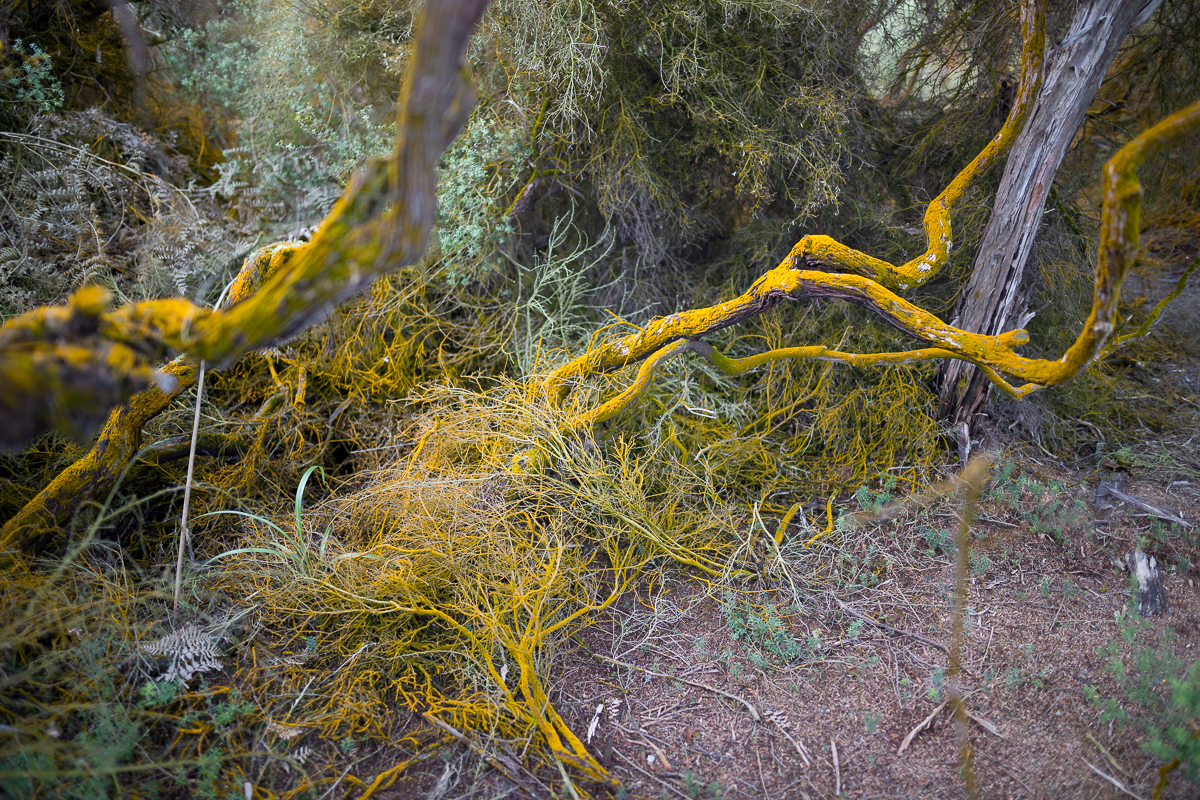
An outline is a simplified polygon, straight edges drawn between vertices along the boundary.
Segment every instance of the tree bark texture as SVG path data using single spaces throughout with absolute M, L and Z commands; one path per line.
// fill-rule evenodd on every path
M 1048 193 L 1065 152 L 1073 140 L 1123 39 L 1157 9 L 1162 0 L 1084 0 L 1079 6 L 1067 36 L 1050 54 L 1047 73 L 1030 117 L 1009 154 L 989 224 L 970 278 L 959 296 L 955 327 L 972 332 L 995 335 L 1015 325 L 1011 319 L 1026 265 L 1040 223 Z M 991 384 L 978 369 L 964 362 L 952 361 L 944 364 L 940 381 L 941 414 L 955 424 L 970 423 L 986 398 Z

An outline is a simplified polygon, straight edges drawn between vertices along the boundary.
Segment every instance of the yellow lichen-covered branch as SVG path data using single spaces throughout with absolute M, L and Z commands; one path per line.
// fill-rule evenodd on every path
M 88 453 L 61 472 L 0 529 L 0 550 L 29 549 L 50 533 L 67 525 L 84 501 L 107 493 L 139 452 L 142 428 L 153 418 L 166 409 L 174 398 L 194 384 L 196 377 L 196 365 L 181 358 L 166 365 L 152 376 L 156 384 L 136 394 L 128 402 L 113 409 Z M 235 304 L 250 296 L 263 280 L 280 271 L 303 245 L 297 242 L 281 242 L 260 248 L 245 260 L 226 297 L 226 304 Z M 88 287 L 76 294 L 66 309 L 39 309 L 31 315 L 31 323 L 43 330 L 96 324 L 107 301 L 105 294 L 95 287 Z M 62 428 L 75 422 L 80 409 L 88 410 L 88 404 L 67 402 L 58 413 L 65 417 L 56 427 Z M 60 393 L 51 391 L 40 394 L 50 402 L 59 402 Z M 21 395 L 18 390 L 0 394 L 0 402 Z M 94 380 L 81 370 L 87 390 L 93 390 Z M 133 368 L 151 372 L 153 368 L 143 364 Z M 28 330 L 15 325 L 4 330 Z M 53 371 L 30 373 L 44 377 Z M 50 369 L 59 368 L 59 362 L 51 361 Z M 123 398 L 115 398 L 109 405 L 119 404 Z M 77 348 L 90 354 L 88 348 Z M 92 363 L 82 358 L 83 365 Z
M 181 298 L 139 303 L 108 311 L 108 293 L 86 286 L 64 307 L 38 309 L 5 322 L 0 333 L 0 447 L 16 448 L 52 428 L 86 436 L 107 416 L 107 422 L 89 453 L 64 471 L 0 529 L 0 549 L 26 548 L 69 521 L 82 502 L 106 493 L 137 453 L 142 427 L 194 380 L 194 364 L 178 360 L 161 369 L 154 369 L 169 354 L 182 352 L 224 367 L 244 353 L 293 335 L 326 316 L 330 310 L 384 273 L 414 262 L 424 250 L 435 216 L 436 161 L 466 120 L 474 103 L 473 83 L 462 58 L 467 39 L 487 0 L 446 0 L 427 4 L 402 92 L 396 149 L 389 158 L 372 160 L 353 180 L 309 244 L 281 243 L 264 248 L 249 259 L 231 287 L 225 310 L 203 309 Z
M 928 246 L 923 254 L 901 265 L 895 265 L 853 249 L 828 236 L 810 235 L 803 237 L 791 254 L 816 268 L 832 271 L 846 272 L 872 278 L 878 283 L 893 290 L 902 291 L 922 285 L 934 277 L 948 261 L 953 246 L 951 216 L 954 207 L 969 187 L 1008 153 L 1029 117 L 1043 80 L 1045 40 L 1045 0 L 1023 0 L 1021 7 L 1022 44 L 1019 89 L 1006 121 L 999 132 L 927 207 L 922 223 Z
M 200 308 L 181 298 L 133 304 L 106 312 L 107 297 L 88 288 L 65 308 L 41 308 L 0 325 L 0 378 L 9 387 L 0 410 L 5 419 L 0 446 L 17 447 L 52 427 L 85 432 L 99 408 L 108 408 L 153 382 L 153 365 L 170 353 L 185 353 L 223 367 L 249 351 L 294 335 L 327 316 L 336 305 L 361 291 L 382 275 L 416 261 L 425 251 L 436 210 L 436 161 L 466 120 L 474 104 L 474 86 L 462 56 L 469 35 L 486 5 L 486 0 L 447 0 L 427 3 L 402 93 L 396 149 L 389 157 L 371 160 L 355 177 L 307 245 L 293 249 L 289 266 L 264 281 L 259 289 L 221 311 Z M 256 283 L 254 275 L 246 275 L 245 286 Z
M 809 269 L 811 256 L 798 244 L 780 265 L 760 278 L 741 296 L 715 306 L 678 313 L 651 323 L 636 333 L 600 345 L 554 371 L 541 386 L 549 401 L 558 404 L 568 395 L 574 383 L 591 375 L 646 361 L 628 390 L 578 419 L 581 424 L 601 421 L 619 412 L 643 392 L 657 364 L 689 350 L 709 357 L 717 366 L 735 374 L 779 358 L 822 358 L 861 366 L 880 365 L 941 358 L 956 358 L 978 364 L 989 378 L 1010 395 L 1021 398 L 1038 389 L 1071 380 L 1099 354 L 1113 332 L 1120 288 L 1138 251 L 1141 192 L 1136 170 L 1142 163 L 1180 137 L 1200 127 L 1200 107 L 1200 102 L 1167 118 L 1128 143 L 1105 165 L 1102 177 L 1103 203 L 1099 252 L 1095 270 L 1093 305 L 1075 342 L 1059 360 L 1020 357 L 1014 350 L 1029 341 L 1027 331 L 1015 330 L 993 336 L 962 331 L 902 299 L 876 281 L 858 275 L 834 274 Z M 933 347 L 906 353 L 846 354 L 819 347 L 785 348 L 734 362 L 697 340 L 768 310 L 783 299 L 799 300 L 836 297 L 869 308 L 894 327 Z M 1017 379 L 1014 387 L 1002 374 Z
M 250 350 L 291 336 L 327 315 L 334 306 L 368 286 L 379 275 L 415 261 L 424 252 L 435 212 L 435 162 L 468 115 L 475 99 L 469 73 L 461 62 L 466 38 L 487 0 L 431 3 L 426 10 L 409 76 L 405 81 L 396 151 L 389 158 L 373 160 L 356 176 L 308 245 L 294 249 L 291 265 L 223 311 L 204 310 L 181 298 L 133 304 L 108 313 L 104 294 L 88 288 L 64 308 L 41 309 L 11 320 L 0 327 L 0 380 L 11 389 L 0 403 L 0 412 L 8 422 L 0 433 L 0 446 L 17 448 L 51 427 L 79 435 L 91 432 L 108 409 L 159 379 L 168 392 L 172 381 L 152 368 L 169 354 L 182 352 L 223 366 Z M 931 204 L 925 213 L 927 252 L 906 264 L 894 266 L 844 246 L 827 236 L 806 236 L 793 250 L 793 259 L 815 269 L 856 273 L 898 291 L 921 284 L 937 273 L 952 247 L 950 213 L 965 189 L 1005 154 L 1024 123 L 1041 81 L 1044 19 L 1043 0 L 1027 0 L 1022 7 L 1022 59 L 1020 92 L 1002 130 Z M 258 285 L 257 275 L 248 274 L 238 279 Z

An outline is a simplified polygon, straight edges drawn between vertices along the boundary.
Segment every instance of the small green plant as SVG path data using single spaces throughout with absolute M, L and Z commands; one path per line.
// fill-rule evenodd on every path
M 1051 588 L 1053 583 L 1053 578 L 1050 576 L 1045 576 L 1039 581 L 1038 588 L 1039 586 L 1039 591 L 1042 597 L 1048 599 L 1050 595 Z
M 66 98 L 59 81 L 52 71 L 52 60 L 34 41 L 26 44 L 20 39 L 16 39 L 12 46 L 13 51 L 22 57 L 21 71 L 8 76 L 5 81 L 10 98 L 4 102 L 31 106 L 36 112 L 47 113 L 56 110 L 62 106 Z
M 883 478 L 881 488 L 877 494 L 864 485 L 859 488 L 854 495 L 863 509 L 873 514 L 879 514 L 884 507 L 894 499 L 892 493 L 896 489 L 897 481 L 895 477 L 888 475 Z
M 178 679 L 158 682 L 150 680 L 142 686 L 140 690 L 141 699 L 140 704 L 146 708 L 153 708 L 170 704 L 180 692 L 183 682 Z
M 952 532 L 947 529 L 936 529 L 924 526 L 921 530 L 923 538 L 931 555 L 939 553 L 952 554 L 954 549 L 954 537 Z
M 867 735 L 873 735 L 877 729 L 882 717 L 880 713 L 867 712 L 864 717 L 864 723 Z
M 745 644 L 747 653 L 753 663 L 760 668 L 770 663 L 790 663 L 804 658 L 807 654 L 805 647 L 793 637 L 780 617 L 775 607 L 769 607 L 760 612 L 732 592 L 727 592 L 721 608 L 732 638 Z
M 715 798 L 721 796 L 724 791 L 724 787 L 716 780 L 704 784 L 701 778 L 694 773 L 690 768 L 684 772 L 685 790 L 688 796 L 696 800 L 706 796 Z
M 741 640 L 746 634 L 746 612 L 741 603 L 732 591 L 726 591 L 721 609 L 723 615 L 731 636 L 736 641 Z
M 991 485 L 986 495 L 986 499 L 996 501 L 1011 501 L 1016 499 L 1019 494 L 1019 489 L 1012 477 L 1016 467 L 1016 462 L 1010 460 L 1004 462 L 996 472 L 992 480 Z
M 463 285 L 486 276 L 495 266 L 495 248 L 514 233 L 511 220 L 504 212 L 504 199 L 515 178 L 496 165 L 523 162 L 525 158 L 523 147 L 512 132 L 478 113 L 465 130 L 446 151 L 439 164 L 438 203 L 435 249 L 444 262 L 447 280 L 453 285 Z
M 1087 687 L 1085 693 L 1101 711 L 1101 719 L 1137 729 L 1143 734 L 1142 748 L 1167 764 L 1161 772 L 1164 785 L 1170 772 L 1178 768 L 1189 781 L 1200 779 L 1200 685 L 1200 660 L 1195 660 L 1189 665 L 1175 653 L 1177 637 L 1169 626 L 1162 631 L 1157 642 L 1151 641 L 1135 649 L 1130 659 L 1123 658 L 1119 642 L 1110 642 L 1096 651 L 1105 661 L 1105 670 L 1114 676 L 1124 698 L 1104 697 L 1093 687 Z M 1121 641 L 1131 644 L 1140 637 L 1147 639 L 1154 636 L 1149 624 L 1132 613 L 1119 616 L 1117 623 Z
M 937 701 L 941 699 L 944 693 L 945 671 L 940 667 L 934 669 L 930 677 L 930 687 L 928 691 L 928 697 L 932 700 Z

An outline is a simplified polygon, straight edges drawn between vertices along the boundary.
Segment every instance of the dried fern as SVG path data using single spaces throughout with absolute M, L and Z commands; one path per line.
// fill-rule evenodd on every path
M 146 654 L 167 658 L 168 662 L 166 669 L 153 680 L 158 682 L 189 681 L 193 676 L 222 669 L 217 643 L 209 633 L 194 625 L 188 625 L 151 643 L 143 645 L 142 649 Z

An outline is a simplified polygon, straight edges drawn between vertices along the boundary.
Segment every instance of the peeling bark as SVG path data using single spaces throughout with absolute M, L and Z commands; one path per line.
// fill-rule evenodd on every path
M 1043 88 L 1035 101 L 1029 120 L 1011 151 L 993 207 L 993 214 L 967 285 L 960 291 L 955 326 L 969 331 L 995 335 L 1010 326 L 1024 272 L 1056 172 L 1120 46 L 1130 31 L 1155 11 L 1162 0 L 1088 0 L 1080 5 L 1066 38 L 1052 52 Z M 988 383 L 979 371 L 957 362 L 946 363 L 939 380 L 940 413 L 954 423 L 970 423 L 986 398 Z

